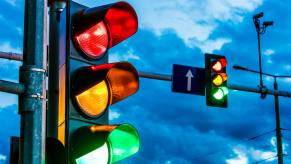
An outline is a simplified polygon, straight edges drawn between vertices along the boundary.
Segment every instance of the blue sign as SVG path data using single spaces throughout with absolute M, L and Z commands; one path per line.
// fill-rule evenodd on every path
M 173 92 L 177 92 L 191 94 L 201 95 L 205 95 L 205 70 L 204 68 L 200 68 L 187 66 L 174 64 L 173 66 L 172 83 L 172 90 Z

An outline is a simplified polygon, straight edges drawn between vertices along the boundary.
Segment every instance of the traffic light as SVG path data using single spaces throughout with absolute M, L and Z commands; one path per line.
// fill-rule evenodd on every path
M 225 57 L 220 55 L 210 54 L 205 54 L 205 63 L 206 91 L 206 104 L 209 106 L 219 107 L 223 107 L 226 108 L 227 106 L 227 94 L 228 96 L 227 77 L 228 79 L 226 72 L 227 61 Z
M 137 92 L 139 85 L 139 79 L 137 71 L 129 62 L 108 63 L 108 49 L 116 45 L 136 33 L 138 26 L 137 16 L 133 8 L 127 2 L 119 2 L 107 5 L 91 8 L 86 7 L 69 0 L 66 15 L 62 15 L 60 19 L 66 18 L 66 21 L 63 20 L 66 31 L 66 53 L 64 62 L 60 67 L 60 94 L 58 139 L 65 145 L 66 151 L 66 163 L 77 164 L 89 164 L 93 163 L 104 164 L 110 164 L 124 159 L 138 152 L 140 145 L 139 136 L 137 131 L 132 125 L 128 124 L 109 125 L 108 110 L 109 106 L 118 102 Z M 61 103 L 62 99 L 66 103 Z

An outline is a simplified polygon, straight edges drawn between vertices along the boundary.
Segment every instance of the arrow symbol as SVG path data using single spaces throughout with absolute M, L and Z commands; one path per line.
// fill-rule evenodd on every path
M 194 77 L 190 69 L 189 69 L 186 75 L 187 79 L 187 91 L 191 91 L 191 86 L 192 78 Z

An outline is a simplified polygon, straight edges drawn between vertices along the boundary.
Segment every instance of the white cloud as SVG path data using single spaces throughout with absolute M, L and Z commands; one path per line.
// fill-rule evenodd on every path
M 275 138 L 274 136 L 270 138 L 269 142 L 272 146 L 272 150 L 265 151 L 263 150 L 257 149 L 253 147 L 248 147 L 244 145 L 239 145 L 233 148 L 234 153 L 238 155 L 234 158 L 228 159 L 225 161 L 229 164 L 241 164 L 248 163 L 248 160 L 251 159 L 251 161 L 258 161 L 265 160 L 269 162 L 276 160 L 277 151 L 276 142 L 276 136 Z M 286 153 L 288 153 L 285 151 L 289 145 L 285 143 L 283 143 L 283 152 Z
M 273 80 L 273 77 L 267 76 L 265 76 L 264 80 L 265 78 L 265 80 L 270 82 L 271 81 Z
M 229 164 L 248 164 L 248 159 L 245 153 L 242 151 L 238 149 L 234 148 L 233 150 L 234 152 L 237 156 L 237 157 L 229 159 L 226 160 L 226 163 Z
M 246 13 L 254 11 L 257 7 L 261 5 L 263 0 L 207 0 L 203 1 L 187 0 L 158 0 L 160 1 L 152 0 L 148 0 L 140 2 L 133 0 L 126 0 L 136 9 L 139 19 L 139 28 L 149 29 L 153 31 L 158 35 L 162 34 L 163 31 L 167 29 L 173 29 L 178 35 L 190 47 L 196 46 L 203 50 L 205 49 L 207 42 L 214 44 L 218 44 L 217 49 L 221 48 L 226 42 L 219 42 L 215 40 L 229 39 L 227 38 L 222 38 L 210 41 L 208 41 L 210 36 L 216 28 L 219 28 L 219 22 L 239 23 L 243 21 L 244 16 Z M 96 3 L 91 2 L 87 2 L 84 0 L 75 0 L 89 6 L 96 6 Z M 106 0 L 102 2 L 103 4 L 115 2 L 118 0 Z
M 129 51 L 128 50 L 126 54 L 124 54 L 114 53 L 109 55 L 109 61 L 112 62 L 126 61 L 133 60 L 140 60 L 140 57 L 134 54 L 134 52 L 131 48 Z
M 5 92 L 0 92 L 0 98 L 1 96 L 0 103 L 0 108 L 5 108 L 3 107 L 9 106 L 15 104 L 19 103 L 18 102 L 18 96 L 13 94 L 3 93 Z
M 272 64 L 274 62 L 270 59 L 268 59 L 267 62 L 268 64 Z
M 290 71 L 291 69 L 291 65 L 289 64 L 288 64 L 284 66 L 287 71 Z
M 10 42 L 4 42 L 0 44 L 0 51 L 9 52 L 18 53 L 22 53 L 22 52 L 21 48 L 17 47 L 12 47 Z
M 20 36 L 21 34 L 22 36 L 23 32 L 22 28 L 18 27 L 16 27 L 16 30 Z
M 291 78 L 285 78 L 285 82 L 290 83 L 291 83 Z
M 120 113 L 110 110 L 109 111 L 109 119 L 110 121 L 116 119 L 120 117 Z
M 0 155 L 0 163 L 2 161 L 6 161 L 7 157 L 5 155 L 1 154 Z
M 275 53 L 275 51 L 271 49 L 266 49 L 263 53 L 264 55 L 269 56 L 270 56 Z
M 16 0 L 6 0 L 6 2 L 13 6 L 16 6 Z
M 229 43 L 233 40 L 226 38 L 219 38 L 215 40 L 209 40 L 199 43 L 196 44 L 201 48 L 201 50 L 204 52 L 211 53 L 215 50 L 220 50 L 224 44 Z
M 266 161 L 271 161 L 275 160 L 275 158 L 270 158 L 275 156 L 276 156 L 276 151 L 266 151 L 256 150 L 252 148 L 251 151 L 250 151 L 253 158 L 258 161 L 267 159 Z M 268 159 L 269 157 L 270 159 Z

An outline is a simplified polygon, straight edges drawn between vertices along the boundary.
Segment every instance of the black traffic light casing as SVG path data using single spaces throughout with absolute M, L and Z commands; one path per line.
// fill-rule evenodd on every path
M 60 28 L 61 38 L 59 76 L 60 82 L 58 130 L 58 139 L 65 145 L 66 155 L 66 163 L 70 164 L 74 164 L 81 160 L 88 160 L 86 157 L 96 150 L 101 146 L 106 145 L 108 152 L 110 152 L 107 163 L 115 162 L 130 156 L 138 151 L 139 147 L 139 138 L 136 129 L 129 124 L 109 125 L 109 116 L 107 107 L 135 93 L 138 88 L 138 77 L 137 72 L 133 66 L 127 62 L 113 63 L 108 63 L 108 49 L 119 43 L 129 37 L 137 31 L 137 17 L 133 8 L 127 2 L 119 2 L 99 7 L 89 8 L 69 0 L 66 7 L 60 17 L 61 21 Z M 100 95 L 103 91 L 105 87 L 108 93 L 104 99 L 105 103 L 102 110 L 99 114 L 93 116 L 85 112 L 86 103 L 96 100 L 89 96 L 86 97 L 87 93 Z M 118 143 L 119 139 L 117 134 L 121 134 L 121 140 L 134 139 L 135 143 L 124 145 Z M 117 147 L 123 149 L 124 154 L 118 155 L 113 150 Z M 122 17 L 131 19 L 128 21 L 119 18 Z M 103 89 L 98 85 L 101 81 L 103 85 Z M 135 148 L 130 153 L 128 148 Z M 120 86 L 114 88 L 115 84 Z M 98 86 L 98 90 L 93 90 Z M 119 87 L 124 90 L 118 90 Z M 116 94 L 121 92 L 121 95 Z
M 210 54 L 206 53 L 205 56 L 205 76 L 206 96 L 206 105 L 209 106 L 216 107 L 227 108 L 228 104 L 228 100 L 227 93 L 228 95 L 227 80 L 226 68 L 227 62 L 225 56 L 214 54 Z M 216 67 L 213 65 L 217 62 L 222 63 L 217 65 L 222 66 L 220 70 L 215 71 L 212 67 Z M 215 85 L 213 81 L 218 76 L 219 76 L 218 81 L 222 80 L 219 84 Z M 217 97 L 218 94 L 218 98 L 223 92 L 223 95 L 221 99 L 219 99 L 215 98 L 215 92 Z M 223 77 L 221 76 L 219 75 L 223 75 Z M 221 89 L 218 88 L 223 88 Z

